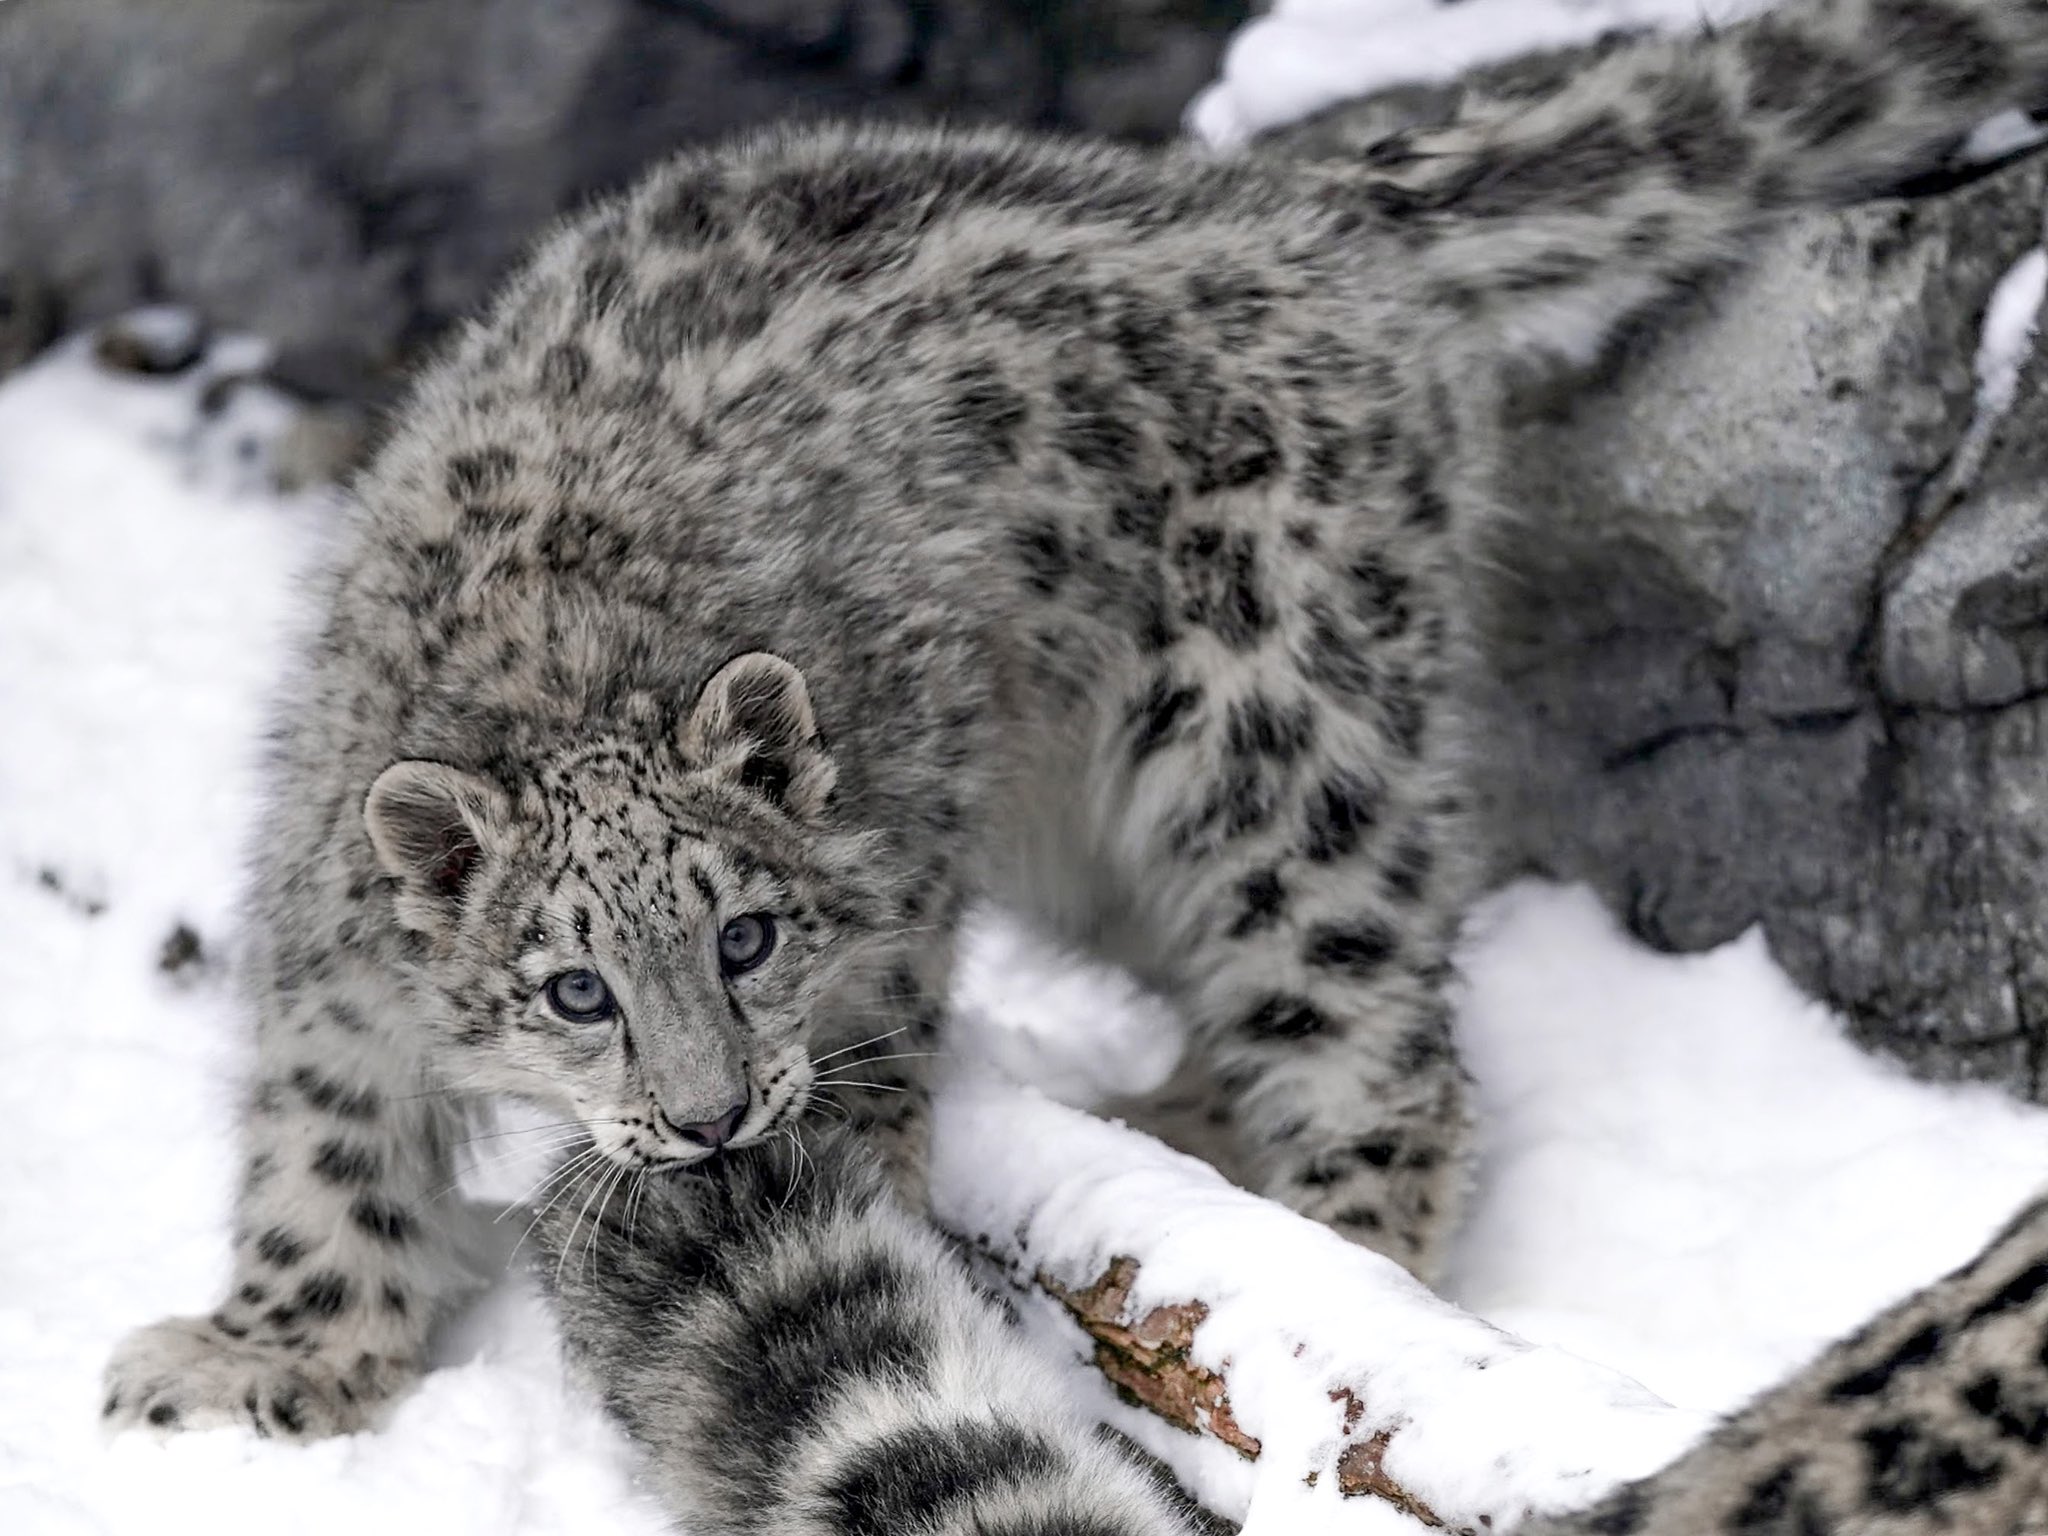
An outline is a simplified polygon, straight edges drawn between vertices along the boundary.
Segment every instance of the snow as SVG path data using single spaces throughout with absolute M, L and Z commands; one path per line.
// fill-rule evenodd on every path
M 1064 952 L 1030 931 L 987 910 L 975 910 L 962 929 L 956 973 L 956 1007 L 963 1049 L 1004 1075 L 1029 1084 L 1057 1102 L 1085 1108 L 1116 1098 L 1142 1096 L 1166 1083 L 1182 1054 L 1182 1028 L 1171 1007 L 1120 969 Z M 1091 1020 L 1085 1031 L 1076 1029 L 1076 1020 Z
M 2044 294 L 2048 294 L 2048 252 L 2039 245 L 2023 253 L 2003 275 L 1986 301 L 1974 364 L 1976 391 L 1972 418 L 1941 476 L 1946 495 L 1952 497 L 1976 481 L 1999 438 L 2000 429 L 2017 396 L 2022 376 L 2033 354 Z
M 936 1116 L 934 1206 L 943 1223 L 972 1239 L 996 1233 L 995 1246 L 1024 1277 L 1047 1272 L 1071 1288 L 1088 1285 L 1121 1253 L 1141 1258 L 1128 1316 L 1197 1298 L 1208 1307 L 1190 1356 L 1225 1379 L 1233 1418 L 1262 1444 L 1256 1469 L 1220 1440 L 1191 1438 L 1095 1389 L 1102 1413 L 1171 1463 L 1206 1502 L 1256 1533 L 1355 1528 L 1338 1491 L 1338 1456 L 1345 1445 L 1391 1432 L 1384 1470 L 1455 1529 L 1505 1523 L 1528 1507 L 1564 1509 L 1588 1502 L 1614 1483 L 1655 1469 L 1691 1441 L 1705 1421 L 1662 1405 L 1635 1383 L 1555 1348 L 1530 1346 L 1438 1300 L 1397 1266 L 1278 1206 L 1235 1189 L 1209 1168 L 1155 1141 L 990 1078 L 969 1074 L 952 1081 Z M 1076 1362 L 1079 1335 L 1064 1333 L 1057 1304 L 1037 1297 L 1035 1328 Z M 1364 1406 L 1347 1433 L 1344 1390 Z
M 245 1058 L 241 1021 L 224 981 L 265 691 L 301 614 L 292 590 L 330 519 L 320 502 L 259 493 L 242 428 L 197 424 L 198 377 L 151 382 L 103 375 L 75 343 L 0 385 L 0 811 L 0 928 L 18 987 L 0 1018 L 0 1181 L 0 1528 L 10 1532 L 271 1531 L 284 1505 L 296 1529 L 522 1533 L 659 1530 L 621 1439 L 562 1373 L 551 1325 L 526 1280 L 504 1279 L 441 1347 L 441 1365 L 382 1433 L 302 1450 L 232 1432 L 103 1443 L 96 1422 L 98 1368 L 120 1332 L 163 1313 L 210 1307 L 225 1279 L 233 1104 Z M 1517 1489 L 1544 1498 L 1655 1463 L 1691 1430 L 1564 1350 L 1619 1370 L 1691 1413 L 1726 1408 L 1883 1303 L 1966 1256 L 2048 1171 L 2048 1115 L 1987 1093 L 1919 1086 L 1845 1045 L 1828 1013 L 1798 997 L 1753 937 L 1691 960 L 1642 952 L 1584 894 L 1524 885 L 1491 900 L 1474 919 L 1460 1027 L 1479 1086 L 1485 1165 L 1450 1297 L 1545 1349 L 1528 1351 L 1408 1287 L 1375 1261 L 1209 1180 L 1224 1245 L 1159 1228 L 1146 1296 L 1294 1284 L 1277 1314 L 1219 1306 L 1201 1348 L 1250 1362 L 1262 1336 L 1300 1337 L 1305 1356 L 1232 1380 L 1241 1420 L 1275 1447 L 1270 1466 L 1328 1451 L 1333 1409 L 1294 1388 L 1363 1358 L 1431 1390 L 1423 1363 L 1483 1336 L 1530 1379 L 1430 1422 L 1463 1423 L 1465 1439 L 1406 1432 L 1389 1465 L 1459 1508 Z M 1177 1048 L 1170 1012 L 1118 972 L 1070 963 L 1038 940 L 992 917 L 977 922 L 963 967 L 962 1018 L 977 1022 L 975 1059 L 1030 1071 L 1072 1102 L 1139 1089 L 1168 1072 Z M 950 1091 L 943 1124 L 989 1128 L 942 1144 L 941 1184 L 959 1201 L 1004 1198 L 990 1144 L 1016 1162 L 1076 1156 L 1094 1134 L 1136 1140 L 1017 1090 L 992 1089 L 984 1069 Z M 1211 1496 L 1305 1531 L 1391 1529 L 1404 1521 L 1230 1459 L 1204 1476 Z M 158 963 L 179 924 L 199 935 L 203 959 L 169 974 Z M 1120 1177 L 1203 1180 L 1201 1170 L 1163 1151 Z M 1360 1338 L 1350 1323 L 1366 1299 L 1414 1327 Z M 1038 1318 L 1047 1346 L 1077 1356 L 1078 1335 Z M 1520 1458 L 1505 1474 L 1481 1465 L 1496 1436 Z M 1521 1408 L 1535 1394 L 1552 1404 L 1531 1429 Z
M 1988 301 L 1975 365 L 1979 419 L 1994 419 L 2004 414 L 2014 401 L 2023 365 L 2031 354 L 2044 292 L 2048 292 L 2048 254 L 2038 247 L 2025 253 L 2001 278 Z
M 655 1510 L 630 1489 L 620 1438 L 564 1380 L 549 1324 L 529 1287 L 503 1287 L 445 1345 L 443 1370 L 401 1407 L 389 1432 L 294 1452 L 229 1431 L 158 1444 L 140 1435 L 103 1445 L 97 1425 L 98 1371 L 118 1334 L 161 1313 L 210 1309 L 225 1283 L 234 1101 L 244 1058 L 242 1026 L 223 980 L 266 692 L 299 615 L 291 577 L 316 555 L 327 516 L 318 502 L 260 495 L 262 440 L 239 413 L 203 419 L 196 401 L 213 377 L 246 369 L 249 348 L 225 345 L 206 368 L 165 383 L 104 375 L 76 342 L 0 386 L 0 707 L 0 923 L 7 971 L 20 982 L 0 1026 L 0 1352 L 0 1532 L 276 1531 L 349 1532 L 372 1526 L 453 1532 L 660 1531 Z M 166 975 L 157 962 L 180 924 L 199 935 L 203 959 Z
M 1504 61 L 1520 54 L 1584 44 L 1613 31 L 1651 29 L 1673 34 L 1691 33 L 1710 21 L 1718 26 L 1770 7 L 1770 0 L 1432 0 L 1278 0 L 1265 13 L 1240 28 L 1225 54 L 1219 79 L 1194 98 L 1186 118 L 1189 132 L 1215 150 L 1233 149 L 1264 132 L 1354 97 L 1395 85 L 1445 83 L 1475 65 Z
M 1995 161 L 2034 147 L 2048 139 L 2048 132 L 2026 112 L 2013 108 L 1995 114 L 1977 127 L 1959 151 L 1959 158 L 1967 162 L 1980 163 Z
M 1561 1345 L 1636 1377 L 1667 1400 L 1695 1410 L 1726 1410 L 1802 1362 L 1819 1344 L 1968 1257 L 2048 1178 L 2048 1112 L 1982 1087 L 1929 1087 L 1848 1043 L 1831 1011 L 1805 998 L 1772 961 L 1758 932 L 1699 957 L 1660 956 L 1629 942 L 1589 893 L 1520 885 L 1485 903 L 1468 926 L 1460 1039 L 1477 1081 L 1483 1160 L 1478 1198 L 1455 1261 L 1454 1299 L 1526 1337 Z
M 1385 1468 L 1454 1527 L 1504 1524 L 1524 1507 L 1569 1508 L 1670 1458 L 1711 1415 L 1735 1407 L 1886 1305 L 1963 1261 L 2048 1177 L 2048 1113 L 1985 1088 L 1928 1088 L 1847 1043 L 1830 1011 L 1800 996 L 1753 933 L 1709 955 L 1673 959 L 1632 945 L 1589 893 L 1527 883 L 1500 893 L 1475 911 L 1462 957 L 1461 1047 L 1477 1079 L 1483 1154 L 1479 1189 L 1446 1292 L 1467 1314 L 1423 1292 L 1394 1267 L 1227 1185 L 1209 1169 L 1141 1137 L 975 1074 L 953 1083 L 937 1117 L 935 1202 L 942 1220 L 971 1239 L 991 1232 L 1014 1267 L 1085 1286 L 1120 1252 L 1143 1258 L 1129 1315 L 1197 1298 L 1211 1306 L 1193 1356 L 1226 1376 L 1234 1418 L 1264 1445 L 1257 1472 L 1218 1440 L 1190 1440 L 1095 1389 L 1101 1412 L 1173 1464 L 1210 1505 L 1264 1530 L 1361 1529 L 1331 1491 L 1342 1445 L 1392 1428 Z M 1044 1296 L 1033 1296 L 1033 1328 L 1083 1372 L 1087 1341 Z M 1348 1438 L 1328 1394 L 1348 1385 L 1368 1408 Z M 1045 979 L 1027 970 L 1006 985 L 1029 998 Z M 1081 1017 L 1101 1017 L 1124 1001 L 1108 990 Z

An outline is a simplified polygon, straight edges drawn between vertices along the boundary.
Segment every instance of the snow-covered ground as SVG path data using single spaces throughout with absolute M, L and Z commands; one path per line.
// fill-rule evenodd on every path
M 0 1529 L 8 1532 L 273 1531 L 286 1508 L 292 1529 L 521 1533 L 656 1530 L 656 1514 L 630 1485 L 630 1454 L 589 1402 L 564 1382 L 549 1321 L 524 1280 L 503 1281 L 443 1347 L 443 1364 L 382 1434 L 298 1450 L 236 1432 L 103 1443 L 96 1421 L 98 1369 L 119 1332 L 162 1313 L 210 1307 L 225 1280 L 233 1102 L 245 1047 L 224 977 L 264 693 L 296 619 L 292 577 L 319 546 L 326 509 L 252 490 L 237 431 L 194 441 L 196 377 L 161 383 L 103 374 L 75 344 L 0 386 L 0 941 L 14 985 L 0 1030 Z M 1988 1093 L 1920 1087 L 1843 1044 L 1829 1015 L 1794 992 L 1753 937 L 1693 960 L 1644 953 L 1583 893 L 1525 885 L 1478 912 L 1465 956 L 1464 1045 L 1479 1081 L 1486 1162 L 1450 1294 L 1490 1321 L 1618 1368 L 1681 1407 L 1711 1411 L 1736 1402 L 1883 1303 L 1965 1257 L 2048 1171 L 2048 1116 Z M 1126 984 L 1057 973 L 1057 957 L 997 925 L 977 942 L 962 1013 L 1017 1025 L 996 1044 L 1071 1099 L 1092 1079 L 1127 1088 L 1165 1065 L 1159 1009 Z M 1079 1059 L 1082 1026 L 1117 1050 L 1106 1069 Z

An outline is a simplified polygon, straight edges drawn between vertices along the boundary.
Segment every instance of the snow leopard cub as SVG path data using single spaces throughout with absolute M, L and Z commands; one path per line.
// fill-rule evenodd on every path
M 219 1311 L 133 1335 L 108 1369 L 108 1418 L 313 1435 L 358 1427 L 409 1377 L 461 1274 L 439 1192 L 465 1096 L 510 1091 L 556 1107 L 589 1133 L 599 1220 L 620 1171 L 721 1169 L 743 1188 L 785 1131 L 832 1111 L 879 1149 L 912 1207 L 921 1181 L 922 1061 L 940 1035 L 953 926 L 970 897 L 994 896 L 1127 963 L 1186 1014 L 1196 1083 L 1257 1187 L 1428 1275 L 1440 1261 L 1465 1178 L 1465 1095 L 1441 993 L 1470 868 L 1455 703 L 1494 433 L 1492 378 L 1509 358 L 1593 352 L 1614 327 L 1732 256 L 1736 240 L 1771 208 L 1840 195 L 1927 164 L 1983 113 L 2048 81 L 2048 19 L 2020 0 L 1823 0 L 1689 44 L 1639 43 L 1541 98 L 1473 106 L 1448 128 L 1389 139 L 1356 168 L 1229 162 L 939 131 L 808 131 L 678 160 L 561 231 L 420 382 L 396 434 L 356 489 L 358 511 L 276 741 L 276 793 L 257 857 L 250 987 L 260 1035 L 231 1294 Z M 812 1252 L 813 1295 L 881 1280 L 837 1250 Z M 958 1316 L 993 1324 L 949 1277 Z

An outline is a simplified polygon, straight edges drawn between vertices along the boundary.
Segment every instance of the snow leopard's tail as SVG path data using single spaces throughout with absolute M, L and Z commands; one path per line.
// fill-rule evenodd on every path
M 2010 1536 L 2035 1529 L 2048 1501 L 2048 1197 L 2032 1203 L 1970 1264 L 1894 1307 L 1741 1411 L 1662 1473 L 1623 1488 L 1587 1511 L 1521 1526 L 1518 1536 L 1795 1536 Z
M 1361 197 L 1405 232 L 1422 297 L 1438 311 L 1479 323 L 1514 347 L 1584 358 L 1597 350 L 1618 323 L 1729 260 L 1761 214 L 1869 193 L 1933 167 L 1984 118 L 2003 108 L 2048 101 L 2048 4 L 2040 0 L 1793 0 L 1778 10 L 1696 39 L 1640 39 L 1533 97 L 1470 100 L 1450 125 L 1393 135 L 1368 151 L 1366 176 L 1352 169 L 1333 198 Z
M 829 1124 L 794 1127 L 804 1146 L 776 1139 L 679 1173 L 653 1172 L 628 1189 L 614 1171 L 592 1175 L 542 1208 L 533 1231 L 569 1348 L 589 1367 L 610 1409 L 649 1454 L 649 1481 L 685 1532 L 773 1532 L 780 1536 L 1017 1536 L 1054 1532 L 1109 1536 L 1190 1536 L 1149 1477 L 1097 1438 L 932 1227 L 896 1203 L 869 1148 Z

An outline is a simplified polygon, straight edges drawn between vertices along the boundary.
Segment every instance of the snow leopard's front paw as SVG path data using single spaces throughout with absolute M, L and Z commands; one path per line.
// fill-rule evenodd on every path
M 132 1333 L 117 1347 L 105 1373 L 104 1421 L 111 1430 L 145 1425 L 164 1430 L 245 1425 L 262 1435 L 309 1440 L 365 1429 L 376 1412 L 417 1374 L 411 1362 L 359 1351 L 336 1352 L 328 1340 L 309 1346 L 234 1337 L 211 1318 L 170 1318 Z

